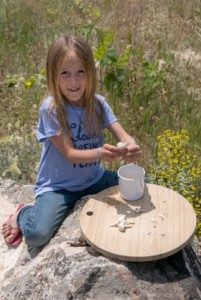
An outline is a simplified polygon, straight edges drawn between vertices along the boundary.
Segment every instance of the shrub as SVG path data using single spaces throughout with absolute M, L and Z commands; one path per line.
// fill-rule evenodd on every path
M 192 151 L 190 143 L 190 137 L 188 131 L 182 130 L 179 132 L 175 132 L 170 130 L 166 130 L 162 135 L 158 136 L 157 141 L 158 141 L 157 148 L 157 158 L 155 164 L 150 168 L 149 172 L 149 177 L 153 183 L 161 185 L 172 189 L 176 191 L 187 199 L 192 205 L 196 213 L 197 217 L 197 225 L 196 234 L 201 237 L 201 164 L 196 154 Z

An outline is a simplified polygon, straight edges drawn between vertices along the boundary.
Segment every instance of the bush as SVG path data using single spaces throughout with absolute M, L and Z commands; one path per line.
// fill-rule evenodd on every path
M 158 141 L 157 150 L 157 156 L 155 164 L 150 168 L 149 172 L 149 177 L 153 183 L 161 185 L 172 189 L 176 191 L 186 198 L 192 205 L 195 210 L 197 217 L 197 227 L 196 234 L 201 237 L 201 163 L 191 149 L 189 133 L 183 129 L 179 132 L 175 132 L 170 130 L 166 130 L 162 135 L 158 136 L 157 141 Z

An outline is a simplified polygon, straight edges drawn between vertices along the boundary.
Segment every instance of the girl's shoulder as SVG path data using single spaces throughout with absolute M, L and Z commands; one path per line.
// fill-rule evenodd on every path
M 101 95 L 99 94 L 95 94 L 95 99 L 101 103 L 104 104 L 102 103 L 107 102 L 105 98 Z
M 43 110 L 48 111 L 53 101 L 53 97 L 51 96 L 49 96 L 43 100 L 40 107 L 40 111 Z
M 106 99 L 101 95 L 97 94 L 95 95 L 96 105 L 103 108 L 104 108 L 104 109 L 108 107 L 109 104 L 108 103 Z
M 96 103 L 100 106 L 105 109 L 106 109 L 110 108 L 110 104 L 109 103 L 106 99 L 106 98 L 101 95 L 97 94 L 95 95 Z

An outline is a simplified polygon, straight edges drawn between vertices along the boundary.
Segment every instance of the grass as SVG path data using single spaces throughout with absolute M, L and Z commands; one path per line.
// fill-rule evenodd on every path
M 154 156 L 154 147 L 156 137 L 166 129 L 185 129 L 190 132 L 192 143 L 195 147 L 195 151 L 200 151 L 201 138 L 199 85 L 200 81 L 200 68 L 196 68 L 196 64 L 189 64 L 188 57 L 184 64 L 178 64 L 173 53 L 177 51 L 191 49 L 197 53 L 200 47 L 199 31 L 201 18 L 201 1 L 168 1 L 160 1 L 160 5 L 155 1 L 144 2 L 116 1 L 57 1 L 57 2 L 41 0 L 35 4 L 31 1 L 18 0 L 20 1 L 1 1 L 0 18 L 0 37 L 2 42 L 0 46 L 1 58 L 1 103 L 0 134 L 1 138 L 9 135 L 11 131 L 21 135 L 20 129 L 27 134 L 34 131 L 38 117 L 38 108 L 44 93 L 44 78 L 38 78 L 45 65 L 47 48 L 54 38 L 64 32 L 82 35 L 88 39 L 94 49 L 98 49 L 104 42 L 110 51 L 111 45 L 117 53 L 110 53 L 101 58 L 103 62 L 98 71 L 100 81 L 99 92 L 107 96 L 115 112 L 127 130 L 137 138 L 148 153 L 148 160 L 145 153 L 144 163 Z M 108 59 L 109 54 L 113 55 L 112 59 L 120 60 L 125 50 L 129 45 L 130 49 L 129 60 L 120 68 Z M 165 64 L 162 70 L 157 69 L 159 60 L 163 60 Z M 113 34 L 113 38 L 105 38 L 108 33 Z M 36 81 L 29 86 L 31 78 Z M 120 84 L 122 91 L 116 89 Z M 125 119 L 125 110 L 128 114 Z M 118 71 L 122 77 L 117 75 Z M 107 82 L 103 80 L 107 77 Z
M 92 47 L 95 58 L 99 64 L 97 71 L 99 82 L 98 92 L 105 95 L 126 130 L 138 140 L 143 150 L 143 158 L 139 163 L 149 172 L 152 167 L 158 163 L 157 150 L 158 145 L 157 137 L 163 135 L 165 130 L 179 131 L 185 130 L 190 134 L 189 144 L 194 154 L 199 158 L 201 146 L 201 98 L 200 93 L 201 63 L 201 41 L 200 37 L 201 19 L 201 0 L 160 1 L 154 0 L 146 1 L 96 0 L 82 0 L 55 1 L 39 0 L 35 3 L 29 0 L 10 1 L 2 0 L 0 4 L 0 49 L 1 59 L 0 66 L 1 70 L 0 77 L 0 176 L 9 177 L 24 183 L 34 183 L 41 149 L 36 140 L 35 131 L 38 119 L 39 106 L 45 92 L 45 78 L 44 74 L 45 62 L 48 46 L 55 38 L 63 33 L 70 33 L 80 35 L 87 39 Z M 119 161 L 106 166 L 111 169 L 117 169 L 123 162 Z M 111 136 L 106 135 L 106 142 L 115 143 Z

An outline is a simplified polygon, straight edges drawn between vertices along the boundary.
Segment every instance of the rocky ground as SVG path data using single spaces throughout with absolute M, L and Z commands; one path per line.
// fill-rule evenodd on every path
M 56 235 L 46 247 L 42 251 L 38 253 L 37 249 L 29 250 L 24 240 L 20 246 L 15 249 L 8 248 L 5 244 L 1 235 L 0 244 L 0 299 L 5 300 L 39 299 L 62 300 L 66 299 L 87 300 L 91 299 L 96 300 L 108 299 L 113 300 L 119 300 L 123 299 L 130 300 L 134 299 L 165 300 L 201 299 L 201 245 L 196 239 L 181 251 L 165 259 L 145 263 L 123 262 L 106 258 L 92 249 L 82 238 L 79 226 L 79 212 L 88 198 L 79 201 Z M 18 203 L 33 201 L 33 186 L 21 186 L 10 180 L 0 180 L 0 198 L 1 202 L 0 219 L 1 224 L 9 214 L 14 211 Z

